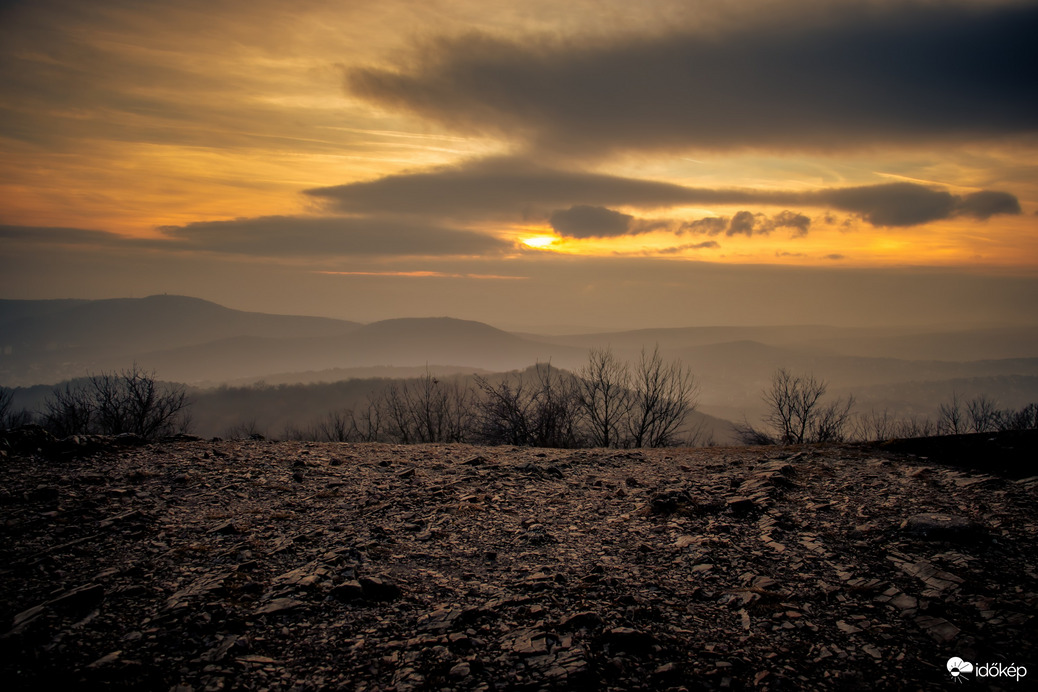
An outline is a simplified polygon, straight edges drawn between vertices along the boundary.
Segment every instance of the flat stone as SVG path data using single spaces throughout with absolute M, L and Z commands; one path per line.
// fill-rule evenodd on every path
M 363 577 L 358 580 L 363 590 L 365 598 L 376 601 L 391 601 L 400 598 L 402 593 L 399 587 L 392 582 L 382 578 L 374 577 L 363 578 Z
M 281 613 L 294 610 L 305 606 L 305 602 L 290 598 L 276 598 L 254 610 L 254 615 L 268 615 Z
M 640 653 L 650 650 L 655 643 L 655 637 L 650 633 L 627 627 L 616 627 L 603 632 L 603 642 L 609 645 L 611 651 L 619 651 L 631 653 Z
M 961 630 L 956 626 L 950 622 L 942 618 L 929 616 L 919 616 L 915 618 L 916 624 L 927 631 L 935 640 L 942 643 L 946 643 L 951 641 L 957 637 Z
M 565 616 L 558 624 L 558 629 L 565 631 L 595 628 L 601 626 L 603 620 L 597 613 L 590 611 L 585 611 Z
M 331 595 L 339 600 L 347 601 L 360 599 L 364 597 L 364 589 L 358 580 L 349 580 L 333 587 L 331 591 Z
M 901 530 L 910 536 L 927 540 L 946 540 L 950 541 L 963 540 L 974 540 L 983 535 L 984 529 L 978 524 L 964 517 L 946 514 L 934 513 L 924 513 L 911 516 L 904 520 L 901 525 Z

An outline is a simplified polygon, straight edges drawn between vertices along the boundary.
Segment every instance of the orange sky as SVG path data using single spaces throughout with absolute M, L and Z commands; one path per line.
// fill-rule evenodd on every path
M 933 268 L 1038 276 L 1038 124 L 1032 55 L 1022 36 L 1035 27 L 1035 4 L 1027 2 L 648 2 L 389 2 L 377 3 L 238 1 L 129 3 L 44 0 L 6 3 L 0 13 L 0 221 L 9 269 L 27 273 L 1 287 L 11 297 L 57 297 L 47 260 L 60 250 L 80 256 L 81 265 L 60 265 L 66 291 L 74 274 L 82 296 L 189 289 L 190 265 L 266 266 L 272 271 L 383 272 L 401 277 L 446 276 L 469 281 L 509 274 L 501 267 L 519 259 L 528 267 L 548 256 L 856 269 Z M 156 271 L 154 287 L 88 271 L 91 256 L 99 267 L 118 258 L 180 266 Z M 964 36 L 987 58 L 958 57 Z

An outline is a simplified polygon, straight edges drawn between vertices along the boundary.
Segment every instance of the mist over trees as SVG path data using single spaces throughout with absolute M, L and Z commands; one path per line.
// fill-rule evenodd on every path
M 854 403 L 853 396 L 826 402 L 822 399 L 828 388 L 828 383 L 817 379 L 812 375 L 796 375 L 783 367 L 774 372 L 770 385 L 763 390 L 762 399 L 768 410 L 764 420 L 766 428 L 756 428 L 745 422 L 741 425 L 736 425 L 737 434 L 745 444 L 798 444 L 820 442 L 840 442 L 847 439 L 850 413 Z
M 258 437 L 339 442 L 463 443 L 567 448 L 586 447 L 631 448 L 715 444 L 715 435 L 735 435 L 739 443 L 757 445 L 852 442 L 1038 428 L 1038 404 L 1032 403 L 1017 409 L 1001 408 L 993 397 L 981 394 L 968 397 L 953 392 L 931 415 L 898 415 L 885 408 L 854 413 L 854 395 L 827 399 L 828 382 L 780 367 L 759 395 L 766 408 L 759 424 L 733 424 L 696 414 L 700 386 L 691 369 L 678 360 L 665 361 L 658 348 L 642 351 L 636 360 L 621 359 L 610 348 L 590 349 L 585 365 L 573 373 L 542 362 L 521 371 L 480 375 L 436 374 L 428 367 L 422 377 L 403 379 L 374 378 L 346 380 L 328 384 L 228 387 L 195 391 L 190 402 L 185 386 L 161 382 L 138 366 L 64 382 L 48 391 L 34 410 L 16 407 L 15 390 L 0 387 L 0 430 L 37 422 L 58 437 L 80 434 L 133 434 L 152 440 L 191 428 L 189 412 L 198 415 L 208 434 L 240 439 Z
M 364 406 L 329 413 L 327 417 L 306 428 L 293 427 L 285 432 L 290 438 L 338 441 L 437 442 L 472 442 L 482 444 L 551 447 L 657 447 L 701 443 L 699 431 L 685 429 L 687 418 L 696 409 L 698 389 L 692 372 L 679 362 L 665 362 L 656 348 L 651 354 L 643 351 L 637 364 L 618 359 L 610 349 L 592 349 L 587 363 L 576 375 L 553 367 L 548 363 L 539 363 L 525 371 L 509 373 L 495 378 L 475 376 L 471 387 L 462 386 L 457 378 L 439 379 L 429 373 L 415 380 L 393 382 L 370 394 Z
M 938 404 L 936 420 L 919 416 L 898 418 L 886 410 L 852 414 L 854 395 L 825 402 L 828 383 L 811 375 L 794 374 L 785 368 L 779 368 L 760 395 L 767 411 L 760 428 L 745 422 L 733 425 L 741 442 L 748 445 L 795 444 L 853 441 L 862 442 L 892 439 L 1032 429 L 1038 428 L 1038 404 L 1031 403 L 1018 410 L 999 408 L 995 399 L 981 394 L 965 401 L 954 392 L 949 400 Z

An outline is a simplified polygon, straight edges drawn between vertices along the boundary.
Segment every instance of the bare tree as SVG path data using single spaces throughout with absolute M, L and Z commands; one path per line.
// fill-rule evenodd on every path
M 980 395 L 966 402 L 966 412 L 968 420 L 968 430 L 977 433 L 991 432 L 997 429 L 999 416 L 999 411 L 995 400 L 985 395 Z
M 630 372 L 627 363 L 618 360 L 609 348 L 590 350 L 588 361 L 579 372 L 577 380 L 577 397 L 587 424 L 586 428 L 591 446 L 600 447 L 618 446 L 622 440 L 623 426 L 631 409 Z
M 532 369 L 507 376 L 495 385 L 482 376 L 475 379 L 481 395 L 476 404 L 476 416 L 475 432 L 479 440 L 491 444 L 526 445 L 544 447 L 572 447 L 578 444 L 580 436 L 577 428 L 579 408 L 572 375 L 564 375 L 547 363 L 538 363 Z
M 854 404 L 854 397 L 850 395 L 846 401 L 840 399 L 823 405 L 817 409 L 811 424 L 811 440 L 815 442 L 843 442 L 846 438 L 846 430 L 850 415 L 850 411 Z
M 734 433 L 741 443 L 748 446 L 764 446 L 777 444 L 778 442 L 772 435 L 765 430 L 756 427 L 751 424 L 744 418 L 743 423 L 732 423 Z
M 251 418 L 246 420 L 242 420 L 235 424 L 228 427 L 223 435 L 227 438 L 234 440 L 262 440 L 266 438 L 260 426 L 255 418 Z M 295 431 L 289 429 L 288 433 L 294 433 Z
M 379 400 L 379 407 L 381 411 L 381 415 L 386 420 L 389 434 L 404 445 L 416 442 L 416 433 L 410 417 L 410 409 L 406 387 L 394 382 L 389 385 L 381 394 Z
M 997 429 L 1001 431 L 1018 430 L 1038 429 L 1038 403 L 1032 403 L 1022 407 L 1019 411 L 1007 410 L 998 412 L 996 423 Z
M 937 433 L 937 428 L 934 422 L 926 416 L 921 418 L 914 416 L 905 419 L 899 420 L 895 426 L 894 436 L 900 438 L 928 437 Z
M 9 414 L 12 408 L 13 390 L 6 387 L 0 387 L 0 428 L 6 429 Z
M 136 364 L 120 373 L 104 373 L 90 378 L 93 393 L 96 421 L 101 434 L 133 433 L 148 440 L 170 434 L 183 427 L 178 418 L 187 405 L 186 391 L 182 385 L 161 383 L 156 380 L 154 374 L 146 372 Z
M 476 404 L 476 415 L 475 432 L 479 441 L 490 444 L 506 444 L 520 446 L 529 444 L 531 436 L 530 427 L 531 409 L 533 405 L 533 398 L 529 392 L 529 383 L 525 381 L 522 373 L 517 373 L 513 376 L 506 376 L 496 386 L 482 376 L 476 376 L 475 383 L 481 394 Z
M 774 432 L 779 442 L 783 444 L 798 444 L 808 442 L 830 442 L 844 439 L 846 427 L 854 401 L 854 397 L 825 404 L 821 400 L 827 390 L 827 383 L 816 379 L 813 375 L 802 376 L 794 375 L 784 368 L 780 368 L 773 376 L 771 385 L 763 391 L 762 397 L 768 408 L 768 414 L 765 419 Z
M 6 387 L 0 387 L 0 430 L 3 430 L 29 424 L 34 421 L 34 416 L 30 411 L 23 409 L 19 411 L 14 411 L 14 390 Z
M 696 408 L 698 396 L 698 387 L 692 372 L 679 362 L 664 363 L 657 345 L 650 355 L 642 349 L 639 363 L 633 375 L 630 410 L 627 420 L 627 431 L 630 445 L 636 447 L 660 447 L 674 445 L 677 441 L 677 436 L 688 415 Z
M 579 445 L 582 437 L 578 429 L 580 414 L 580 407 L 575 378 L 568 373 L 564 374 L 551 366 L 550 362 L 534 365 L 537 381 L 536 392 L 533 409 L 532 442 L 534 446 L 551 447 L 574 447 Z
M 941 403 L 938 408 L 938 419 L 936 425 L 937 434 L 959 434 L 966 431 L 966 424 L 961 402 L 957 394 L 953 392 L 951 402 Z
M 42 420 L 44 427 L 57 437 L 66 437 L 72 435 L 94 432 L 94 406 L 85 382 L 67 382 L 53 389 L 49 397 L 45 400 Z
M 44 424 L 57 436 L 86 433 L 115 434 L 132 433 L 146 439 L 154 439 L 186 428 L 187 420 L 185 416 L 188 403 L 185 388 L 181 385 L 156 381 L 154 373 L 148 373 L 135 364 L 130 368 L 118 373 L 103 372 L 84 381 L 69 383 L 55 389 L 45 403 Z
M 352 410 L 330 411 L 317 425 L 316 432 L 319 440 L 333 442 L 350 442 L 358 438 Z
M 763 391 L 763 399 L 769 410 L 766 421 L 776 432 L 781 444 L 798 444 L 806 441 L 812 421 L 816 414 L 819 403 L 827 388 L 827 383 L 816 380 L 813 376 L 794 376 L 786 368 L 781 368 L 774 374 L 771 385 Z
M 425 375 L 415 382 L 392 383 L 379 397 L 380 417 L 386 420 L 391 434 L 402 443 L 431 442 L 458 442 L 464 439 L 470 424 L 469 391 L 456 381 L 444 383 L 427 371 Z
M 886 408 L 880 413 L 873 409 L 868 413 L 860 414 L 855 421 L 854 432 L 855 438 L 861 441 L 876 441 L 887 440 L 895 437 L 895 431 L 897 422 Z
M 369 442 L 375 442 L 384 440 L 384 428 L 383 411 L 378 402 L 378 397 L 373 393 L 369 393 L 364 407 L 359 412 L 355 411 L 350 412 L 352 422 L 360 441 Z

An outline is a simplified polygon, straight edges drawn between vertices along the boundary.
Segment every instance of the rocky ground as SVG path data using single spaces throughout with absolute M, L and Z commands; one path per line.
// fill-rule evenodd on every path
M 0 452 L 0 633 L 0 675 L 6 689 L 307 690 L 774 689 L 946 689 L 954 680 L 945 666 L 949 658 L 1028 667 L 1026 679 L 963 676 L 982 689 L 1025 689 L 1038 680 L 1035 615 L 1038 604 L 1038 477 L 1014 479 L 947 467 L 920 456 L 856 446 L 619 451 L 180 440 L 124 447 L 121 440 L 84 438 L 57 443 L 22 435 Z

